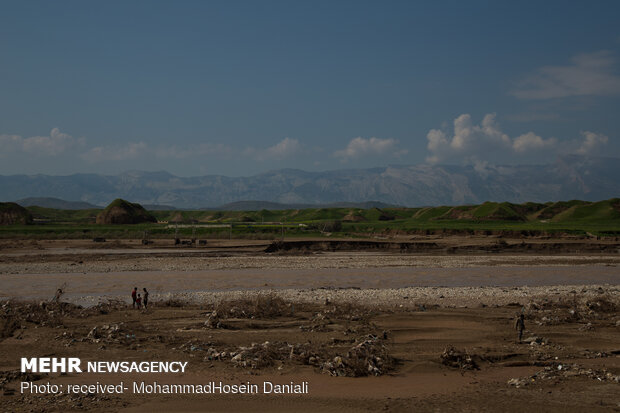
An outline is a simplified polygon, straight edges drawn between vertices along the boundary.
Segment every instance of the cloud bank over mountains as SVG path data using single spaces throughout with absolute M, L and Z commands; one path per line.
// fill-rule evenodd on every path
M 366 139 L 362 137 L 358 137 L 351 140 L 345 149 L 334 151 L 333 156 L 344 162 L 352 159 L 356 159 L 369 156 L 385 155 L 386 154 L 396 157 L 407 154 L 408 150 L 404 149 L 397 150 L 398 141 L 392 138 L 384 139 L 373 137 Z
M 294 164 L 299 160 L 315 159 L 315 164 L 328 164 L 330 159 L 338 162 L 331 167 L 358 162 L 378 162 L 383 164 L 408 161 L 407 155 L 420 148 L 410 148 L 394 138 L 360 137 L 352 138 L 344 148 L 336 149 L 323 148 L 309 145 L 296 138 L 287 137 L 269 147 L 236 147 L 231 144 L 216 142 L 206 142 L 185 145 L 181 143 L 163 144 L 152 144 L 142 140 L 91 146 L 88 138 L 76 138 L 54 127 L 48 136 L 23 137 L 18 135 L 0 135 L 0 157 L 15 162 L 39 162 L 46 159 L 52 162 L 81 162 L 95 170 L 102 165 L 118 165 L 124 169 L 132 169 L 131 161 L 156 161 L 160 169 L 166 169 L 167 162 L 182 160 L 188 162 L 197 162 L 213 160 L 233 160 L 265 166 L 275 162 L 288 162 Z M 587 130 L 578 132 L 575 137 L 567 139 L 552 137 L 543 137 L 531 131 L 512 137 L 503 131 L 494 113 L 484 115 L 480 123 L 475 123 L 470 114 L 462 114 L 454 119 L 452 128 L 432 129 L 426 134 L 426 162 L 430 164 L 446 164 L 513 163 L 532 164 L 551 161 L 566 154 L 595 155 L 601 154 L 610 139 L 605 135 Z M 10 172 L 3 169 L 0 173 Z M 72 172 L 83 172 L 79 169 Z
M 480 124 L 474 124 L 470 114 L 463 114 L 454 119 L 452 131 L 437 129 L 430 130 L 427 135 L 427 147 L 429 154 L 426 159 L 430 164 L 457 162 L 474 163 L 482 161 L 489 162 L 508 158 L 520 163 L 536 163 L 531 161 L 549 160 L 572 153 L 584 155 L 593 155 L 599 153 L 601 149 L 608 141 L 608 137 L 591 131 L 580 131 L 581 139 L 561 140 L 554 137 L 544 138 L 531 131 L 513 138 L 502 131 L 497 121 L 495 114 L 486 114 Z
M 0 158 L 9 156 L 14 156 L 17 154 L 25 154 L 29 156 L 42 157 L 50 156 L 53 157 L 71 150 L 75 150 L 84 146 L 85 140 L 81 138 L 77 139 L 65 133 L 60 132 L 59 128 L 53 128 L 48 136 L 40 136 L 24 137 L 17 135 L 7 135 L 9 134 L 0 135 L 0 147 L 3 149 L 0 152 Z

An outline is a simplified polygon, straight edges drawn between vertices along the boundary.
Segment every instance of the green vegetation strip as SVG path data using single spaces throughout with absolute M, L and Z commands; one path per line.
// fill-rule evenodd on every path
M 77 210 L 64 210 L 36 207 L 27 208 L 34 220 L 33 224 L 0 226 L 0 238 L 10 238 L 22 236 L 36 238 L 87 238 L 98 237 L 121 238 L 141 238 L 146 230 L 152 238 L 165 238 L 173 235 L 224 238 L 279 238 L 284 232 L 286 236 L 307 236 L 336 235 L 360 237 L 381 233 L 417 233 L 426 231 L 430 233 L 453 231 L 461 233 L 500 232 L 525 232 L 534 235 L 541 233 L 550 234 L 568 234 L 620 236 L 620 198 L 596 202 L 577 201 L 521 204 L 487 202 L 480 205 L 462 206 L 447 206 L 420 208 L 373 208 L 369 209 L 351 208 L 318 208 L 279 210 L 241 211 L 149 211 L 159 222 L 128 225 L 96 224 L 96 218 L 101 209 Z

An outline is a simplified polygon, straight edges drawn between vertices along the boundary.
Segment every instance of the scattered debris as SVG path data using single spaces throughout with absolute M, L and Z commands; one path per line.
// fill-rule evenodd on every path
M 291 355 L 293 347 L 285 343 L 271 343 L 267 341 L 261 344 L 254 343 L 249 347 L 240 347 L 238 351 L 231 353 L 231 362 L 237 366 L 244 367 L 249 367 L 253 369 L 257 369 L 272 366 L 276 361 L 291 358 L 290 353 Z
M 457 368 L 464 370 L 478 370 L 479 368 L 477 364 L 474 360 L 471 355 L 466 352 L 458 350 L 452 346 L 448 346 L 443 352 L 440 357 L 442 364 L 450 367 Z
M 388 354 L 387 347 L 381 342 L 377 336 L 369 335 L 356 342 L 350 349 L 345 356 L 337 355 L 332 359 L 321 364 L 321 370 L 333 376 L 359 377 L 372 375 L 376 376 L 380 376 L 392 370 L 395 366 L 395 359 Z
M 518 388 L 538 383 L 542 381 L 562 379 L 566 379 L 570 377 L 583 377 L 604 382 L 611 382 L 620 383 L 620 375 L 613 374 L 606 369 L 594 369 L 584 368 L 576 364 L 565 364 L 556 363 L 547 367 L 531 376 L 522 378 L 511 378 L 507 383 Z
M 617 313 L 620 309 L 620 304 L 617 299 L 605 293 L 605 290 L 598 290 L 600 295 L 594 299 L 590 298 L 584 298 L 580 299 L 575 292 L 571 300 L 566 298 L 558 300 L 547 299 L 535 302 L 531 302 L 525 306 L 526 313 L 539 325 L 556 325 L 564 323 L 590 322 L 594 320 L 604 319 L 606 314 Z
M 209 313 L 208 317 L 207 315 L 207 319 L 204 323 L 205 328 L 215 329 L 223 327 L 218 314 L 218 313 L 215 309 L 213 312 Z
M 215 310 L 221 317 L 232 318 L 271 318 L 294 314 L 294 308 L 293 304 L 274 294 L 260 294 L 251 298 L 243 298 L 232 300 L 221 301 L 216 305 Z
M 97 326 L 92 328 L 86 337 L 80 340 L 81 342 L 87 341 L 95 343 L 116 344 L 123 344 L 128 345 L 136 343 L 136 335 L 126 329 L 123 322 L 117 324 Z
M 579 327 L 579 331 L 589 331 L 594 330 L 593 324 L 591 322 L 587 322 L 589 323 L 583 325 Z
M 10 325 L 7 326 L 6 320 L 12 320 L 10 323 L 13 327 L 16 322 L 23 326 L 26 323 L 31 323 L 42 326 L 49 326 L 54 327 L 62 325 L 62 319 L 64 315 L 72 314 L 82 308 L 73 304 L 61 302 L 50 302 L 42 301 L 38 303 L 32 302 L 10 301 L 5 301 L 0 308 L 0 318 L 6 321 L 0 331 L 7 329 L 7 333 L 10 329 Z M 3 332 L 0 337 L 5 336 Z
M 301 331 L 316 332 L 321 332 L 328 331 L 328 325 L 332 322 L 325 315 L 321 313 L 316 313 L 311 319 L 308 325 L 303 325 L 299 327 Z
M 522 340 L 524 343 L 532 345 L 538 344 L 543 345 L 547 342 L 544 338 L 536 336 L 531 336 Z

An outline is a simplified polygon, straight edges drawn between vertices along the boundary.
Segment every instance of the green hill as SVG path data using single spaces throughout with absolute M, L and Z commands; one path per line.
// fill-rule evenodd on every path
M 116 199 L 97 215 L 96 220 L 96 224 L 136 224 L 150 222 L 157 222 L 157 219 L 139 204 L 135 203 L 132 203 L 122 199 Z
M 32 216 L 29 211 L 16 203 L 10 202 L 5 203 L 0 203 L 0 225 L 30 224 L 32 221 Z

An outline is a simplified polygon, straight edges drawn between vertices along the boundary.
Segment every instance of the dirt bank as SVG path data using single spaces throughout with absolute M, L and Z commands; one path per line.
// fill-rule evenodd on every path
M 478 243 L 455 245 L 447 245 L 443 243 L 428 241 L 411 241 L 405 242 L 383 241 L 353 240 L 319 240 L 274 241 L 264 251 L 272 254 L 278 252 L 297 253 L 320 251 L 382 251 L 406 253 L 437 253 L 458 254 L 481 253 L 497 253 L 522 254 L 526 253 L 543 254 L 565 254 L 569 253 L 576 254 L 620 254 L 620 243 L 613 241 L 602 242 L 590 241 L 563 241 L 533 242 L 529 241 L 509 242 L 501 239 L 493 243 L 482 244 Z

